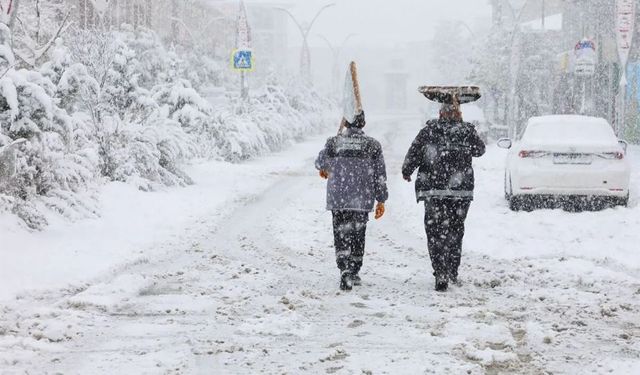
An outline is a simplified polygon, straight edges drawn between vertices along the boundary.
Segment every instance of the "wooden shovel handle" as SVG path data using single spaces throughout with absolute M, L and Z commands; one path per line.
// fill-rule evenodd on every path
M 355 62 L 352 61 L 350 64 L 350 69 L 352 78 L 353 86 L 356 102 L 356 110 L 358 113 L 362 112 L 362 104 L 360 88 L 358 76 L 357 66 Z

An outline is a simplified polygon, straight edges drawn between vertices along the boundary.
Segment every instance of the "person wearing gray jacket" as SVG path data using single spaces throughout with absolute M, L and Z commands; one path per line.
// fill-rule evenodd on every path
M 351 290 L 353 286 L 362 284 L 359 274 L 362 267 L 365 248 L 366 228 L 370 213 L 375 209 L 375 218 L 380 219 L 385 213 L 385 203 L 388 198 L 386 168 L 380 143 L 373 138 L 365 135 L 362 129 L 366 124 L 363 111 L 352 123 L 347 123 L 344 131 L 340 135 L 330 138 L 316 160 L 316 166 L 322 178 L 328 179 L 327 188 L 327 208 L 333 215 L 334 243 L 338 268 L 340 272 L 340 290 Z

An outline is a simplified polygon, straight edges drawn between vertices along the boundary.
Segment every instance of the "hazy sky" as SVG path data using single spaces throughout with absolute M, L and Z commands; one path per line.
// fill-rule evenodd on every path
M 357 33 L 358 37 L 351 43 L 372 45 L 381 44 L 390 45 L 428 39 L 432 36 L 434 27 L 439 19 L 453 19 L 463 21 L 472 28 L 482 19 L 489 21 L 491 14 L 489 0 L 296 0 L 284 1 L 292 4 L 291 10 L 301 22 L 309 22 L 317 10 L 324 5 L 336 2 L 336 6 L 325 11 L 314 27 L 312 34 L 322 34 L 336 44 L 340 43 L 348 33 Z M 292 30 L 290 41 L 292 45 L 300 44 L 299 32 Z M 316 37 L 312 37 L 311 44 L 320 46 L 323 42 Z

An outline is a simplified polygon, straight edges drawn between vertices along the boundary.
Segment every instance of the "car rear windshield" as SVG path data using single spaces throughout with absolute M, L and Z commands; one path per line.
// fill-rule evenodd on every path
M 605 146 L 616 145 L 618 141 L 610 125 L 602 119 L 577 117 L 569 116 L 567 118 L 561 117 L 555 117 L 547 119 L 543 118 L 533 119 L 528 125 L 523 137 L 523 141 L 529 144 L 545 144 L 543 145 L 566 144 L 569 142 L 574 145 L 601 145 Z

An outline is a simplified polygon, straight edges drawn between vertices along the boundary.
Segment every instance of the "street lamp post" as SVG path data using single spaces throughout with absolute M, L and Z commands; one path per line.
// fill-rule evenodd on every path
M 318 37 L 325 41 L 330 50 L 332 54 L 333 59 L 332 70 L 332 91 L 336 94 L 338 94 L 339 68 L 339 58 L 342 52 L 349 41 L 358 34 L 351 34 L 347 35 L 339 47 L 336 48 L 327 38 L 322 35 L 318 35 Z
M 462 26 L 470 35 L 472 37 L 476 36 L 475 35 L 475 34 L 469 25 L 465 22 L 460 20 L 457 23 L 458 26 Z
M 300 72 L 302 77 L 309 83 L 311 82 L 311 64 L 310 49 L 308 43 L 308 37 L 313 26 L 322 13 L 327 9 L 336 5 L 335 3 L 331 3 L 320 8 L 315 15 L 312 20 L 308 25 L 304 25 L 298 21 L 296 17 L 286 8 L 275 8 L 286 13 L 292 20 L 297 27 L 301 34 L 303 41 L 300 59 Z

